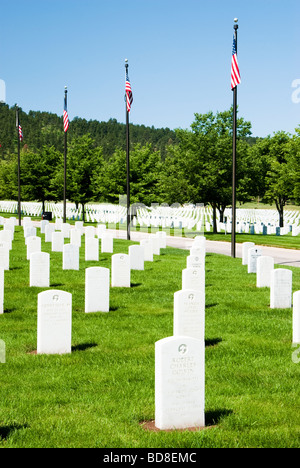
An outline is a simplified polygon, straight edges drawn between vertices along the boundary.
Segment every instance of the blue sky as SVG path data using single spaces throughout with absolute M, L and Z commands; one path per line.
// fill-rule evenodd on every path
M 253 0 L 248 2 L 239 0 L 72 0 L 0 0 L 1 25 L 0 30 L 0 78 L 6 83 L 6 102 L 11 106 L 16 103 L 25 110 L 47 111 L 62 115 L 63 107 L 64 86 L 68 85 L 68 112 L 71 120 L 76 116 L 104 121 L 115 117 L 120 123 L 125 121 L 124 91 L 125 87 L 125 57 L 129 62 L 129 73 L 134 99 L 130 119 L 131 123 L 157 127 L 189 128 L 194 119 L 194 114 L 227 110 L 232 104 L 232 92 L 230 88 L 230 68 L 234 17 L 239 18 L 238 43 L 238 58 L 242 81 L 238 88 L 239 115 L 251 121 L 253 136 L 265 136 L 281 129 L 291 133 L 300 125 L 300 103 L 293 102 L 292 95 L 298 90 L 292 87 L 294 80 L 300 80 L 299 39 L 300 0 Z

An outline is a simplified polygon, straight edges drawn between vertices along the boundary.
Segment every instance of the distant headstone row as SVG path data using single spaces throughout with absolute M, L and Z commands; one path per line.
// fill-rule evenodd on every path
M 255 246 L 255 244 L 251 242 L 245 242 L 242 246 L 242 264 L 247 265 L 248 273 L 256 273 L 256 286 L 260 288 L 266 287 L 270 289 L 270 308 L 275 309 L 284 308 L 282 309 L 293 308 L 293 343 L 300 343 L 300 291 L 292 292 L 292 281 L 293 275 L 291 270 L 284 268 L 275 268 L 273 257 L 262 255 L 262 249 Z
M 211 231 L 213 226 L 213 213 L 212 208 L 205 206 L 201 203 L 180 206 L 177 202 L 170 206 L 154 204 L 150 208 L 140 203 L 132 206 L 133 215 L 132 228 L 151 228 L 196 230 L 198 232 Z M 284 210 L 284 227 L 280 228 L 277 210 L 267 209 L 249 209 L 237 208 L 236 213 L 236 233 L 243 233 L 269 235 L 285 235 L 290 233 L 297 237 L 300 233 L 300 213 L 295 210 Z M 119 205 L 107 204 L 97 204 L 89 203 L 85 205 L 85 216 L 86 222 L 91 222 L 118 225 L 126 224 L 127 214 L 125 206 L 121 199 Z M 230 233 L 232 229 L 232 208 L 227 208 L 223 214 L 222 221 L 218 212 L 216 216 L 216 221 L 218 232 Z M 32 202 L 21 202 L 21 208 L 23 216 L 42 216 L 42 203 Z M 66 205 L 66 216 L 68 220 L 78 221 L 82 219 L 82 207 L 68 201 Z M 62 203 L 49 203 L 45 205 L 46 212 L 50 212 L 56 220 L 62 220 L 64 207 Z M 0 211 L 10 213 L 17 213 L 17 202 L 11 201 L 0 201 Z

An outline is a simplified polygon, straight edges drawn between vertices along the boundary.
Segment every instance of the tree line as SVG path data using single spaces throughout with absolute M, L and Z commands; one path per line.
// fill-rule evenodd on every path
M 142 203 L 149 207 L 153 203 L 202 203 L 212 205 L 214 216 L 214 228 L 216 232 L 216 215 L 218 210 L 222 222 L 226 207 L 230 207 L 232 199 L 232 109 L 221 112 L 196 113 L 189 129 L 158 129 L 132 125 L 130 129 L 131 142 L 130 151 L 130 193 L 131 203 Z M 78 205 L 90 202 L 119 202 L 119 195 L 126 195 L 126 173 L 125 126 L 113 119 L 106 123 L 74 118 L 70 124 L 68 135 L 67 174 L 67 198 Z M 236 166 L 237 186 L 236 201 L 243 203 L 257 197 L 263 202 L 277 205 L 279 225 L 283 227 L 283 210 L 288 201 L 298 204 L 300 199 L 300 128 L 296 129 L 294 135 L 279 131 L 265 138 L 252 138 L 251 133 L 251 123 L 238 116 L 237 123 L 237 162 Z M 24 137 L 21 154 L 21 200 L 26 201 L 62 201 L 64 174 L 62 117 L 47 113 L 35 113 L 31 111 L 27 114 L 21 113 Z M 1 135 L 0 184 L 0 199 L 17 199 L 18 192 L 17 177 L 17 139 L 15 122 L 11 122 L 14 109 L 2 104 L 0 110 Z
M 19 108 L 20 123 L 24 134 L 24 141 L 29 149 L 35 152 L 40 150 L 44 145 L 49 146 L 53 146 L 58 151 L 63 152 L 64 146 L 62 116 L 47 112 L 32 111 L 26 112 Z M 109 159 L 118 147 L 125 150 L 126 146 L 126 125 L 117 121 L 116 119 L 111 119 L 107 122 L 102 122 L 75 117 L 71 122 L 68 133 L 68 139 L 70 142 L 75 138 L 90 134 L 96 146 L 101 146 L 104 159 Z M 130 138 L 132 146 L 138 143 L 142 145 L 150 143 L 155 151 L 160 151 L 161 157 L 164 159 L 166 155 L 168 146 L 176 142 L 176 133 L 168 128 L 157 129 L 153 127 L 148 127 L 144 125 L 134 125 L 130 123 Z M 0 102 L 0 159 L 7 159 L 17 151 L 17 141 L 14 137 L 16 130 L 16 106 L 10 107 L 6 104 Z

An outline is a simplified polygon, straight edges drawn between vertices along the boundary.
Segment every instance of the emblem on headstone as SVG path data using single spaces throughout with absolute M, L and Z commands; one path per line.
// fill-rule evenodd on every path
M 59 298 L 59 296 L 57 295 L 53 295 L 53 298 L 52 298 L 54 302 L 57 302 Z
M 191 293 L 191 295 L 190 293 L 188 297 L 190 301 L 193 301 L 194 299 L 194 294 Z
M 178 348 L 178 352 L 183 355 L 184 354 L 187 352 L 187 345 L 185 344 L 181 344 Z

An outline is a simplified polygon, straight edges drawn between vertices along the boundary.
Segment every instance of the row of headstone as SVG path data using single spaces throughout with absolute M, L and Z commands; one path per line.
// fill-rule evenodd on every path
M 266 287 L 270 288 L 270 309 L 284 308 L 282 309 L 293 308 L 293 343 L 300 343 L 300 291 L 292 292 L 292 281 L 293 275 L 291 270 L 283 268 L 275 268 L 273 257 L 261 255 L 260 249 L 253 247 L 253 243 L 244 243 L 243 248 L 243 264 L 248 264 L 248 271 L 252 272 L 256 272 L 256 286 L 260 288 L 262 287 Z M 253 267 L 249 267 L 250 263 Z
M 38 294 L 38 325 L 37 354 L 62 354 L 71 352 L 71 338 L 72 294 L 57 290 L 51 290 Z M 109 312 L 110 300 L 110 268 L 98 267 L 90 267 L 85 269 L 85 312 Z M 111 287 L 131 287 L 131 269 L 144 270 L 144 247 L 140 245 L 131 245 L 128 254 L 113 254 L 111 258 Z M 50 254 L 38 251 L 30 252 L 30 285 L 49 287 L 49 264 Z M 73 243 L 63 245 L 63 269 L 79 269 L 79 244 Z M 86 230 L 86 244 L 98 246 L 99 239 L 95 237 L 92 230 Z M 151 249 L 155 243 L 151 240 Z M 92 258 L 86 254 L 86 258 Z M 53 231 L 52 236 L 57 233 Z M 155 240 L 159 240 L 158 235 Z M 45 281 L 41 282 L 43 277 Z
M 274 268 L 274 259 L 269 256 L 263 256 L 261 248 L 256 247 L 254 243 L 247 242 L 242 245 L 242 264 L 247 265 L 248 273 L 256 273 L 256 287 L 266 287 L 270 288 L 270 308 L 290 308 L 292 305 L 292 271 L 290 270 L 281 268 L 277 269 Z
M 195 240 L 187 259 L 187 267 L 182 272 L 182 290 L 174 292 L 173 331 L 173 335 L 155 342 L 155 426 L 161 430 L 182 429 L 205 426 L 205 295 L 205 239 Z M 188 257 L 197 256 L 197 259 L 188 260 Z

